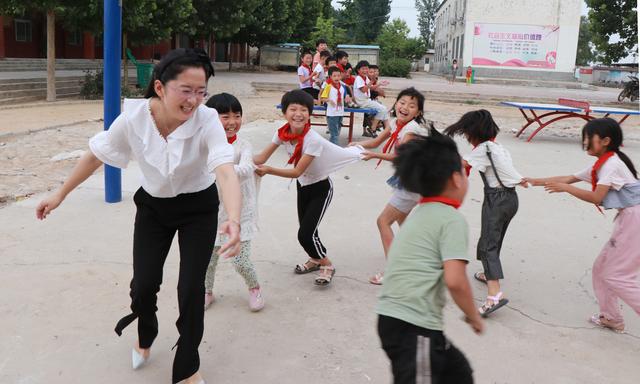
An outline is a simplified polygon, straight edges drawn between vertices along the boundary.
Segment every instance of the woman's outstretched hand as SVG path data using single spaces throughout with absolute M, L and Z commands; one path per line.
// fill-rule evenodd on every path
M 240 224 L 235 221 L 230 220 L 225 222 L 221 225 L 219 229 L 219 233 L 226 235 L 228 240 L 221 248 L 219 252 L 224 259 L 234 257 L 239 253 L 240 247 Z

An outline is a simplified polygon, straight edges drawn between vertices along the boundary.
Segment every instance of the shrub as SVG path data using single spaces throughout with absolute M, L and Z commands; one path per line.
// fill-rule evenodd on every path
M 389 58 L 391 59 L 382 60 L 380 66 L 380 73 L 382 76 L 397 77 L 408 77 L 411 67 L 411 63 L 409 60 L 401 58 Z
M 86 99 L 103 99 L 103 73 L 102 69 L 99 69 L 94 72 L 89 70 L 85 72 L 85 76 L 80 93 L 81 96 Z M 135 87 L 125 87 L 122 84 L 121 89 L 121 97 L 126 98 L 131 98 L 140 97 L 144 94 L 144 89 L 139 89 Z

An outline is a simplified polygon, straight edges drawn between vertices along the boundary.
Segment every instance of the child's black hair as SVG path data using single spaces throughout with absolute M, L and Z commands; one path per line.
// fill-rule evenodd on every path
M 281 109 L 284 115 L 289 105 L 296 104 L 307 107 L 309 114 L 313 113 L 314 100 L 312 96 L 308 93 L 299 89 L 288 92 L 284 94 L 281 100 Z
M 404 189 L 427 197 L 440 195 L 445 188 L 452 174 L 462 172 L 462 161 L 455 142 L 450 138 L 439 133 L 432 124 L 430 128 L 430 135 L 426 137 L 418 137 L 398 147 L 396 156 L 393 161 L 395 168 L 395 173 Z
M 328 63 L 329 61 L 333 61 L 337 62 L 337 59 L 335 55 L 331 55 L 333 56 L 328 57 L 325 62 Z
M 320 52 L 320 60 L 322 61 L 331 56 L 331 52 L 330 52 L 327 50 Z
M 178 75 L 188 68 L 201 68 L 205 71 L 206 81 L 215 73 L 209 57 L 204 50 L 197 48 L 180 48 L 168 52 L 154 67 L 151 78 L 144 95 L 145 98 L 158 97 L 155 88 L 155 80 L 159 80 L 163 85 L 172 80 L 176 79 Z
M 344 57 L 349 57 L 348 53 L 344 51 L 340 50 L 338 50 L 335 55 L 337 61 L 341 60 Z
M 408 87 L 410 88 L 403 89 L 398 95 L 391 111 L 391 115 L 396 118 L 395 104 L 404 96 L 408 96 L 417 100 L 418 107 L 419 113 L 414 119 L 417 123 L 421 124 L 425 124 L 424 113 L 425 96 L 419 91 L 413 87 Z
M 611 140 L 606 150 L 615 152 L 628 168 L 636 179 L 638 178 L 636 169 L 630 158 L 624 153 L 620 149 L 623 143 L 623 135 L 622 130 L 618 122 L 613 119 L 606 117 L 591 120 L 585 124 L 582 130 L 582 141 L 584 144 L 585 138 L 588 138 L 588 142 L 585 148 L 583 143 L 583 149 L 586 150 L 590 149 L 592 139 L 594 135 L 598 135 L 601 139 L 608 138 Z
M 486 141 L 494 139 L 499 134 L 499 128 L 493 119 L 491 113 L 486 110 L 482 109 L 465 113 L 457 122 L 446 128 L 443 132 L 446 135 L 451 136 L 460 135 L 465 136 L 468 142 L 476 145 Z
M 218 114 L 231 113 L 240 113 L 242 116 L 243 112 L 242 107 L 238 99 L 234 96 L 228 93 L 220 93 L 210 97 L 205 104 L 208 107 L 216 109 Z
M 369 67 L 369 62 L 365 60 L 361 60 L 356 64 L 355 71 L 358 72 L 360 68 L 365 67 Z
M 316 45 L 314 46 L 318 47 L 321 44 L 327 44 L 327 41 L 324 39 L 321 38 L 316 41 Z
M 336 66 L 331 66 L 328 70 L 328 74 L 329 78 L 334 72 L 341 72 L 341 70 Z
M 301 60 L 307 55 L 311 55 L 313 56 L 312 52 L 308 50 L 305 50 L 301 52 L 300 58 Z
M 370 64 L 369 67 L 369 69 L 379 69 L 379 66 L 374 64 Z

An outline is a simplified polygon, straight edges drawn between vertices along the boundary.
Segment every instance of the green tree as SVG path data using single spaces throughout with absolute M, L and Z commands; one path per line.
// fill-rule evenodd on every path
M 293 33 L 294 28 L 299 22 L 303 16 L 302 4 L 302 0 L 262 0 L 260 4 L 248 18 L 246 25 L 234 36 L 236 40 L 249 43 L 250 45 L 259 47 L 266 44 L 271 44 L 283 42 L 289 39 Z
M 337 2 L 340 4 L 340 8 L 335 12 L 336 16 L 335 25 L 343 29 L 346 33 L 347 39 L 344 43 L 350 43 L 354 41 L 355 30 L 356 24 L 357 26 L 358 15 L 356 7 L 354 0 L 341 0 Z
M 325 18 L 320 15 L 317 19 L 315 26 L 309 37 L 304 43 L 305 47 L 315 48 L 315 43 L 318 39 L 322 38 L 326 40 L 328 46 L 331 50 L 335 50 L 336 46 L 346 40 L 345 30 L 336 26 L 334 18 Z
M 585 66 L 597 60 L 597 55 L 594 51 L 591 45 L 591 41 L 593 40 L 589 19 L 585 16 L 581 16 L 578 43 L 576 59 L 576 65 Z
M 633 53 L 637 58 L 638 50 L 638 25 L 637 0 L 584 0 L 590 9 L 588 14 L 591 27 L 593 42 L 597 50 L 602 56 L 602 61 L 606 64 L 610 64 L 619 60 Z M 620 40 L 612 43 L 611 38 L 616 35 Z
M 241 30 L 250 20 L 251 16 L 261 2 L 260 0 L 245 0 L 241 1 L 235 0 L 192 0 L 195 13 L 196 36 L 209 38 L 212 37 L 217 41 L 231 38 Z
M 378 37 L 377 41 L 380 46 L 380 53 L 381 59 L 399 58 L 410 59 L 416 59 L 422 57 L 426 50 L 424 43 L 421 38 L 409 38 L 410 29 L 405 21 L 396 18 L 384 25 Z
M 426 45 L 426 48 L 432 48 L 434 45 L 433 31 L 434 33 L 436 11 L 440 3 L 440 0 L 415 0 L 415 5 L 418 12 L 418 22 L 420 34 Z
M 354 28 L 354 40 L 359 43 L 368 44 L 376 40 L 384 24 L 388 21 L 391 8 L 390 7 L 391 0 L 353 0 L 357 13 L 357 19 Z
M 293 31 L 291 38 L 293 41 L 300 42 L 308 40 L 315 27 L 314 21 L 316 21 L 318 17 L 323 17 L 324 6 L 323 2 L 316 0 L 302 0 L 302 8 L 304 11 L 303 15 L 298 21 Z

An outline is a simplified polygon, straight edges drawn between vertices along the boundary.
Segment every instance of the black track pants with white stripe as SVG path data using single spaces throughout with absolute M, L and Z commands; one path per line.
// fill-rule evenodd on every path
M 378 332 L 383 348 L 391 362 L 394 384 L 473 384 L 472 370 L 465 356 L 446 339 L 442 331 L 432 330 L 420 327 L 392 317 L 379 315 L 378 324 Z
M 318 228 L 325 212 L 330 204 L 333 194 L 333 186 L 331 181 L 328 177 L 327 179 L 305 186 L 297 182 L 297 207 L 299 223 L 298 240 L 300 244 L 311 258 L 316 259 L 321 259 L 326 257 L 327 251 L 319 237 Z

